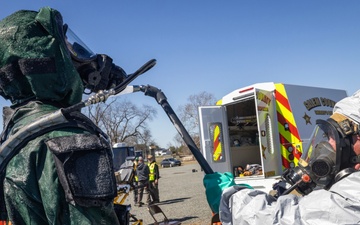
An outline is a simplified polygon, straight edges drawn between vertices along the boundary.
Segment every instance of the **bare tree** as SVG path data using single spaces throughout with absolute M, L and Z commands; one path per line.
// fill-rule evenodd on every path
M 173 140 L 176 146 L 179 146 L 184 145 L 184 142 L 180 134 L 179 133 L 175 133 L 177 134 L 173 137 Z
M 214 105 L 216 102 L 214 95 L 204 91 L 202 92 L 194 95 L 190 95 L 187 100 L 189 102 L 184 105 L 179 106 L 178 110 L 180 119 L 197 146 L 200 147 L 199 132 L 199 127 L 198 108 L 199 106 Z M 180 136 L 179 136 L 174 139 L 178 141 Z M 182 142 L 184 146 L 185 143 Z
M 102 119 L 110 106 L 112 104 L 116 101 L 115 100 L 114 98 L 112 101 L 106 104 L 105 103 L 101 103 L 93 105 L 88 106 L 90 107 L 85 108 L 86 111 L 88 116 L 95 124 L 96 125 L 102 128 L 104 128 L 102 123 Z
M 144 145 L 148 146 L 149 144 L 153 142 L 151 131 L 147 128 L 144 128 L 143 131 L 139 135 L 130 137 L 127 139 L 127 143 L 133 145 Z
M 193 133 L 198 134 L 199 121 L 198 116 L 198 107 L 201 106 L 214 105 L 216 101 L 214 95 L 204 91 L 202 92 L 194 95 L 190 95 L 187 100 L 189 102 L 184 105 L 180 106 L 179 107 L 179 117 L 181 118 L 182 122 L 188 131 L 190 135 L 195 134 Z
M 145 105 L 139 107 L 127 100 L 121 102 L 113 101 L 109 103 L 98 104 L 88 109 L 89 118 L 93 120 L 99 127 L 106 131 L 107 135 L 109 136 L 112 143 L 131 141 L 137 140 L 148 141 L 151 139 L 151 134 L 147 127 L 147 122 L 152 120 L 156 116 L 157 112 L 153 107 Z

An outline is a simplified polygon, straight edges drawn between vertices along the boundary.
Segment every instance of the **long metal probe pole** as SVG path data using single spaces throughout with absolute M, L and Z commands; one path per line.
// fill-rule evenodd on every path
M 168 116 L 170 120 L 173 124 L 178 132 L 179 133 L 198 162 L 203 170 L 206 174 L 210 174 L 214 173 L 212 169 L 197 147 L 193 140 L 181 122 L 172 108 L 168 102 L 166 97 L 164 93 L 159 89 L 155 87 L 148 85 L 146 86 L 140 86 L 140 89 L 145 95 L 150 96 L 156 99 L 156 100 L 161 106 L 165 112 Z

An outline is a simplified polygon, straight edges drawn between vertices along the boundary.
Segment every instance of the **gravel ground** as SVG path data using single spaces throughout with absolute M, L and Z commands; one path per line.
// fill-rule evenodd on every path
M 203 184 L 203 180 L 204 174 L 197 162 L 192 163 L 188 163 L 179 167 L 164 168 L 160 168 L 159 193 L 160 191 L 160 203 L 158 204 L 169 220 L 176 220 L 181 222 L 181 224 L 188 224 L 197 225 L 210 224 L 211 218 L 211 210 L 206 200 L 205 191 Z M 147 209 L 146 205 L 140 207 L 134 206 L 133 193 L 131 190 L 130 196 L 126 200 L 124 204 L 131 205 L 130 213 L 143 220 L 144 225 L 155 223 Z M 191 172 L 194 168 L 198 172 Z M 141 202 L 145 203 L 145 199 Z

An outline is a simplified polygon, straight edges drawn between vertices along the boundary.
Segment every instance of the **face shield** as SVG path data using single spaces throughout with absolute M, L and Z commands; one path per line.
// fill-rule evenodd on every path
M 329 185 L 333 180 L 336 174 L 340 168 L 340 156 L 341 152 L 340 147 L 340 139 L 339 134 L 336 129 L 332 124 L 327 121 L 321 120 L 317 120 L 317 124 L 311 137 L 310 142 L 308 146 L 303 153 L 299 165 L 303 167 L 307 172 L 311 179 L 318 185 L 325 187 Z
M 72 58 L 73 58 L 79 61 L 83 61 L 84 62 L 93 60 L 96 58 L 96 54 L 89 49 L 86 45 L 70 28 L 65 25 L 65 32 L 66 42 L 67 46 Z
M 327 121 L 317 119 L 315 128 L 312 134 L 308 145 L 304 150 L 297 166 L 293 168 L 285 170 L 279 183 L 274 186 L 278 196 L 288 194 L 293 190 L 297 190 L 297 192 L 303 195 L 307 195 L 316 188 L 320 188 L 329 189 L 332 185 L 355 171 L 354 166 L 360 162 L 360 155 L 355 154 L 353 139 L 354 135 L 360 135 L 359 130 L 359 125 L 340 113 L 334 113 Z M 277 187 L 284 186 L 283 184 L 290 185 L 290 187 L 284 190 Z
M 280 194 L 287 194 L 296 189 L 301 195 L 306 195 L 313 191 L 316 188 L 322 188 L 327 189 L 335 182 L 335 178 L 341 168 L 340 166 L 342 162 L 342 154 L 344 149 L 348 150 L 348 148 L 344 148 L 344 139 L 330 120 L 325 121 L 323 120 L 317 120 L 316 124 L 308 145 L 304 150 L 297 166 L 291 169 L 285 170 L 282 178 L 283 182 L 290 184 L 292 186 L 285 191 L 281 191 Z
M 127 76 L 126 72 L 120 67 L 114 64 L 112 59 L 108 55 L 102 54 L 95 54 L 66 24 L 64 26 L 65 40 L 67 47 L 72 59 L 74 65 L 76 69 L 80 75 L 84 85 L 90 92 L 97 92 L 101 90 L 108 90 L 114 88 L 124 80 Z

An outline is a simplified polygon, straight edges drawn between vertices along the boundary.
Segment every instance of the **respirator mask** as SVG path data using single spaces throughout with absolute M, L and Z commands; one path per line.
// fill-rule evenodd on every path
M 92 92 L 97 92 L 100 90 L 108 90 L 115 87 L 123 81 L 127 76 L 126 72 L 120 67 L 114 64 L 112 58 L 104 54 L 96 54 L 91 51 L 71 29 L 65 24 L 64 27 L 65 37 L 65 41 L 68 49 L 71 55 L 72 60 L 74 65 L 76 69 L 80 75 L 85 88 L 91 92 L 85 94 L 89 94 Z
M 355 154 L 352 148 L 352 135 L 355 134 L 352 123 L 349 120 L 342 116 L 343 120 L 337 121 L 332 118 L 326 120 L 317 120 L 316 125 L 308 145 L 304 150 L 300 159 L 297 167 L 286 170 L 282 177 L 282 182 L 284 182 L 291 186 L 285 190 L 282 194 L 287 194 L 294 190 L 295 190 L 302 195 L 306 195 L 315 189 L 328 189 L 336 182 L 354 171 L 352 168 L 355 164 L 354 160 Z

